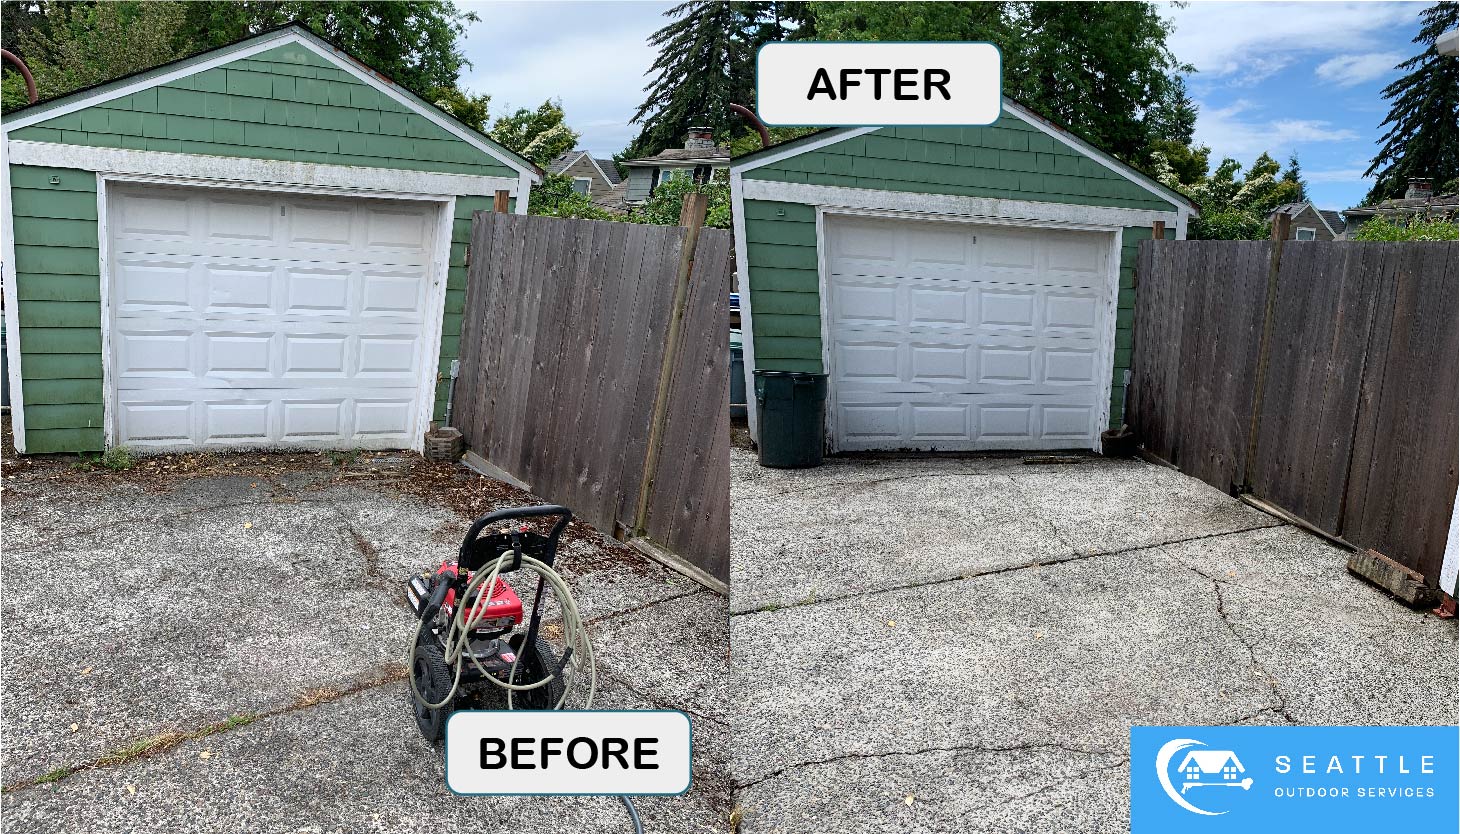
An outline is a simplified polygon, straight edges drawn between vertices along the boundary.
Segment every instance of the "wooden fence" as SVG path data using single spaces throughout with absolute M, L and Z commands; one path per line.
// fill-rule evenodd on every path
M 632 542 L 713 586 L 728 580 L 729 530 L 728 303 L 732 270 L 732 238 L 726 231 L 478 212 L 474 217 L 453 425 L 463 432 L 469 451 L 544 498 L 565 505 L 601 531 Z
M 1138 287 L 1128 422 L 1141 437 L 1147 451 L 1220 489 L 1249 493 L 1356 547 L 1373 549 L 1420 573 L 1432 588 L 1438 579 L 1457 483 L 1457 257 L 1454 243 L 1155 241 L 1142 243 L 1137 264 Z

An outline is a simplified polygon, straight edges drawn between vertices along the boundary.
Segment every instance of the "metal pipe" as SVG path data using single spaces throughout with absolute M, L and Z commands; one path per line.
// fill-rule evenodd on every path
M 8 50 L 0 49 L 0 58 L 10 62 L 19 70 L 26 84 L 28 102 L 33 105 L 38 99 L 36 86 L 33 76 L 24 61 Z
M 728 107 L 731 111 L 745 118 L 756 129 L 760 136 L 763 148 L 769 147 L 772 143 L 767 129 L 763 123 L 754 112 L 745 106 L 734 103 L 729 103 Z

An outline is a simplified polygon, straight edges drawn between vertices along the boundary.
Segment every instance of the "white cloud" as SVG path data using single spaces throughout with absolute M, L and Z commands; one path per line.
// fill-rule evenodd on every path
M 1178 60 L 1194 65 L 1200 75 L 1237 84 L 1252 84 L 1284 68 L 1303 55 L 1339 54 L 1356 56 L 1373 52 L 1381 34 L 1400 26 L 1414 27 L 1422 3 L 1257 3 L 1195 2 L 1167 11 L 1176 28 L 1167 41 Z
M 1331 122 L 1316 119 L 1262 118 L 1256 113 L 1260 109 L 1249 100 L 1240 99 L 1222 108 L 1200 107 L 1194 139 L 1198 143 L 1208 145 L 1217 159 L 1227 156 L 1243 159 L 1264 151 L 1283 156 L 1300 144 L 1343 142 L 1360 138 L 1358 133 L 1348 128 L 1335 127 Z
M 1315 74 L 1321 79 L 1341 87 L 1348 87 L 1383 77 L 1393 71 L 1394 67 L 1408 57 L 1391 51 L 1374 53 L 1339 55 L 1322 63 L 1315 68 Z
M 1368 169 L 1366 165 L 1362 167 L 1324 170 L 1303 171 L 1303 178 L 1310 183 L 1353 183 L 1365 181 L 1364 171 Z

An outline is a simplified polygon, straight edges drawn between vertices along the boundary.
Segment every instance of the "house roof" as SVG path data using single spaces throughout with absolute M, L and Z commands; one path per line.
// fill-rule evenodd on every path
M 590 202 L 609 211 L 621 211 L 625 208 L 628 183 L 624 181 L 619 181 L 608 192 L 594 197 L 590 197 Z
M 1453 193 L 1419 198 L 1401 198 L 1382 201 L 1376 204 L 1345 209 L 1342 213 L 1348 217 L 1370 217 L 1378 215 L 1401 215 L 1454 213 L 1457 209 L 1457 195 Z
M 1340 212 L 1332 210 L 1324 210 L 1316 208 L 1310 201 L 1305 201 L 1279 205 L 1268 214 L 1269 218 L 1278 214 L 1284 214 L 1295 217 L 1300 214 L 1306 209 L 1311 207 L 1325 225 L 1330 234 L 1336 237 L 1344 232 L 1346 224 Z
M 724 147 L 713 147 L 711 148 L 673 148 L 664 150 L 653 156 L 624 161 L 625 166 L 651 166 L 664 162 L 706 164 L 727 164 L 731 158 L 729 149 Z
M 1002 109 L 1035 126 L 1151 192 L 1186 207 L 1194 214 L 1199 214 L 1199 209 L 1189 197 L 1159 182 L 1151 175 L 1097 148 L 1058 123 L 1005 96 L 1002 101 Z M 883 129 L 879 126 L 857 128 L 837 127 L 820 130 L 735 157 L 733 161 L 737 170 L 743 170 L 820 147 L 832 142 Z
M 559 155 L 548 163 L 547 170 L 551 173 L 561 173 L 574 165 L 583 157 L 587 157 L 606 181 L 611 185 L 616 184 L 622 180 L 612 160 L 592 157 L 588 151 L 575 149 Z
M 1236 768 L 1238 772 L 1246 772 L 1244 768 L 1233 751 L 1226 750 L 1190 750 L 1177 769 L 1182 770 L 1186 769 L 1188 763 L 1194 761 L 1202 773 L 1219 773 L 1229 763 Z
M 403 105 L 412 109 L 472 146 L 518 171 L 540 181 L 544 171 L 529 160 L 494 141 L 389 78 L 349 53 L 312 32 L 299 22 L 291 22 L 258 34 L 189 56 L 8 111 L 0 128 L 4 133 L 64 114 L 128 95 L 138 90 L 166 83 L 170 80 L 191 75 L 213 66 L 240 60 L 265 49 L 289 43 L 296 43 L 308 49 Z

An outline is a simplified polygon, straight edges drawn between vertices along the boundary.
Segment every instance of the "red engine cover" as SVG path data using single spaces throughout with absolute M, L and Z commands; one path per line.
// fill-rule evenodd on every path
M 477 602 L 467 618 L 468 621 L 477 617 L 483 618 L 477 628 L 503 629 L 521 623 L 523 618 L 523 605 L 515 591 L 502 579 L 498 577 L 485 604 Z M 444 602 L 444 608 L 454 614 L 455 588 L 447 592 Z M 445 562 L 438 570 L 438 574 L 457 574 L 457 564 L 453 562 Z M 471 573 L 467 574 L 467 581 L 471 580 Z

